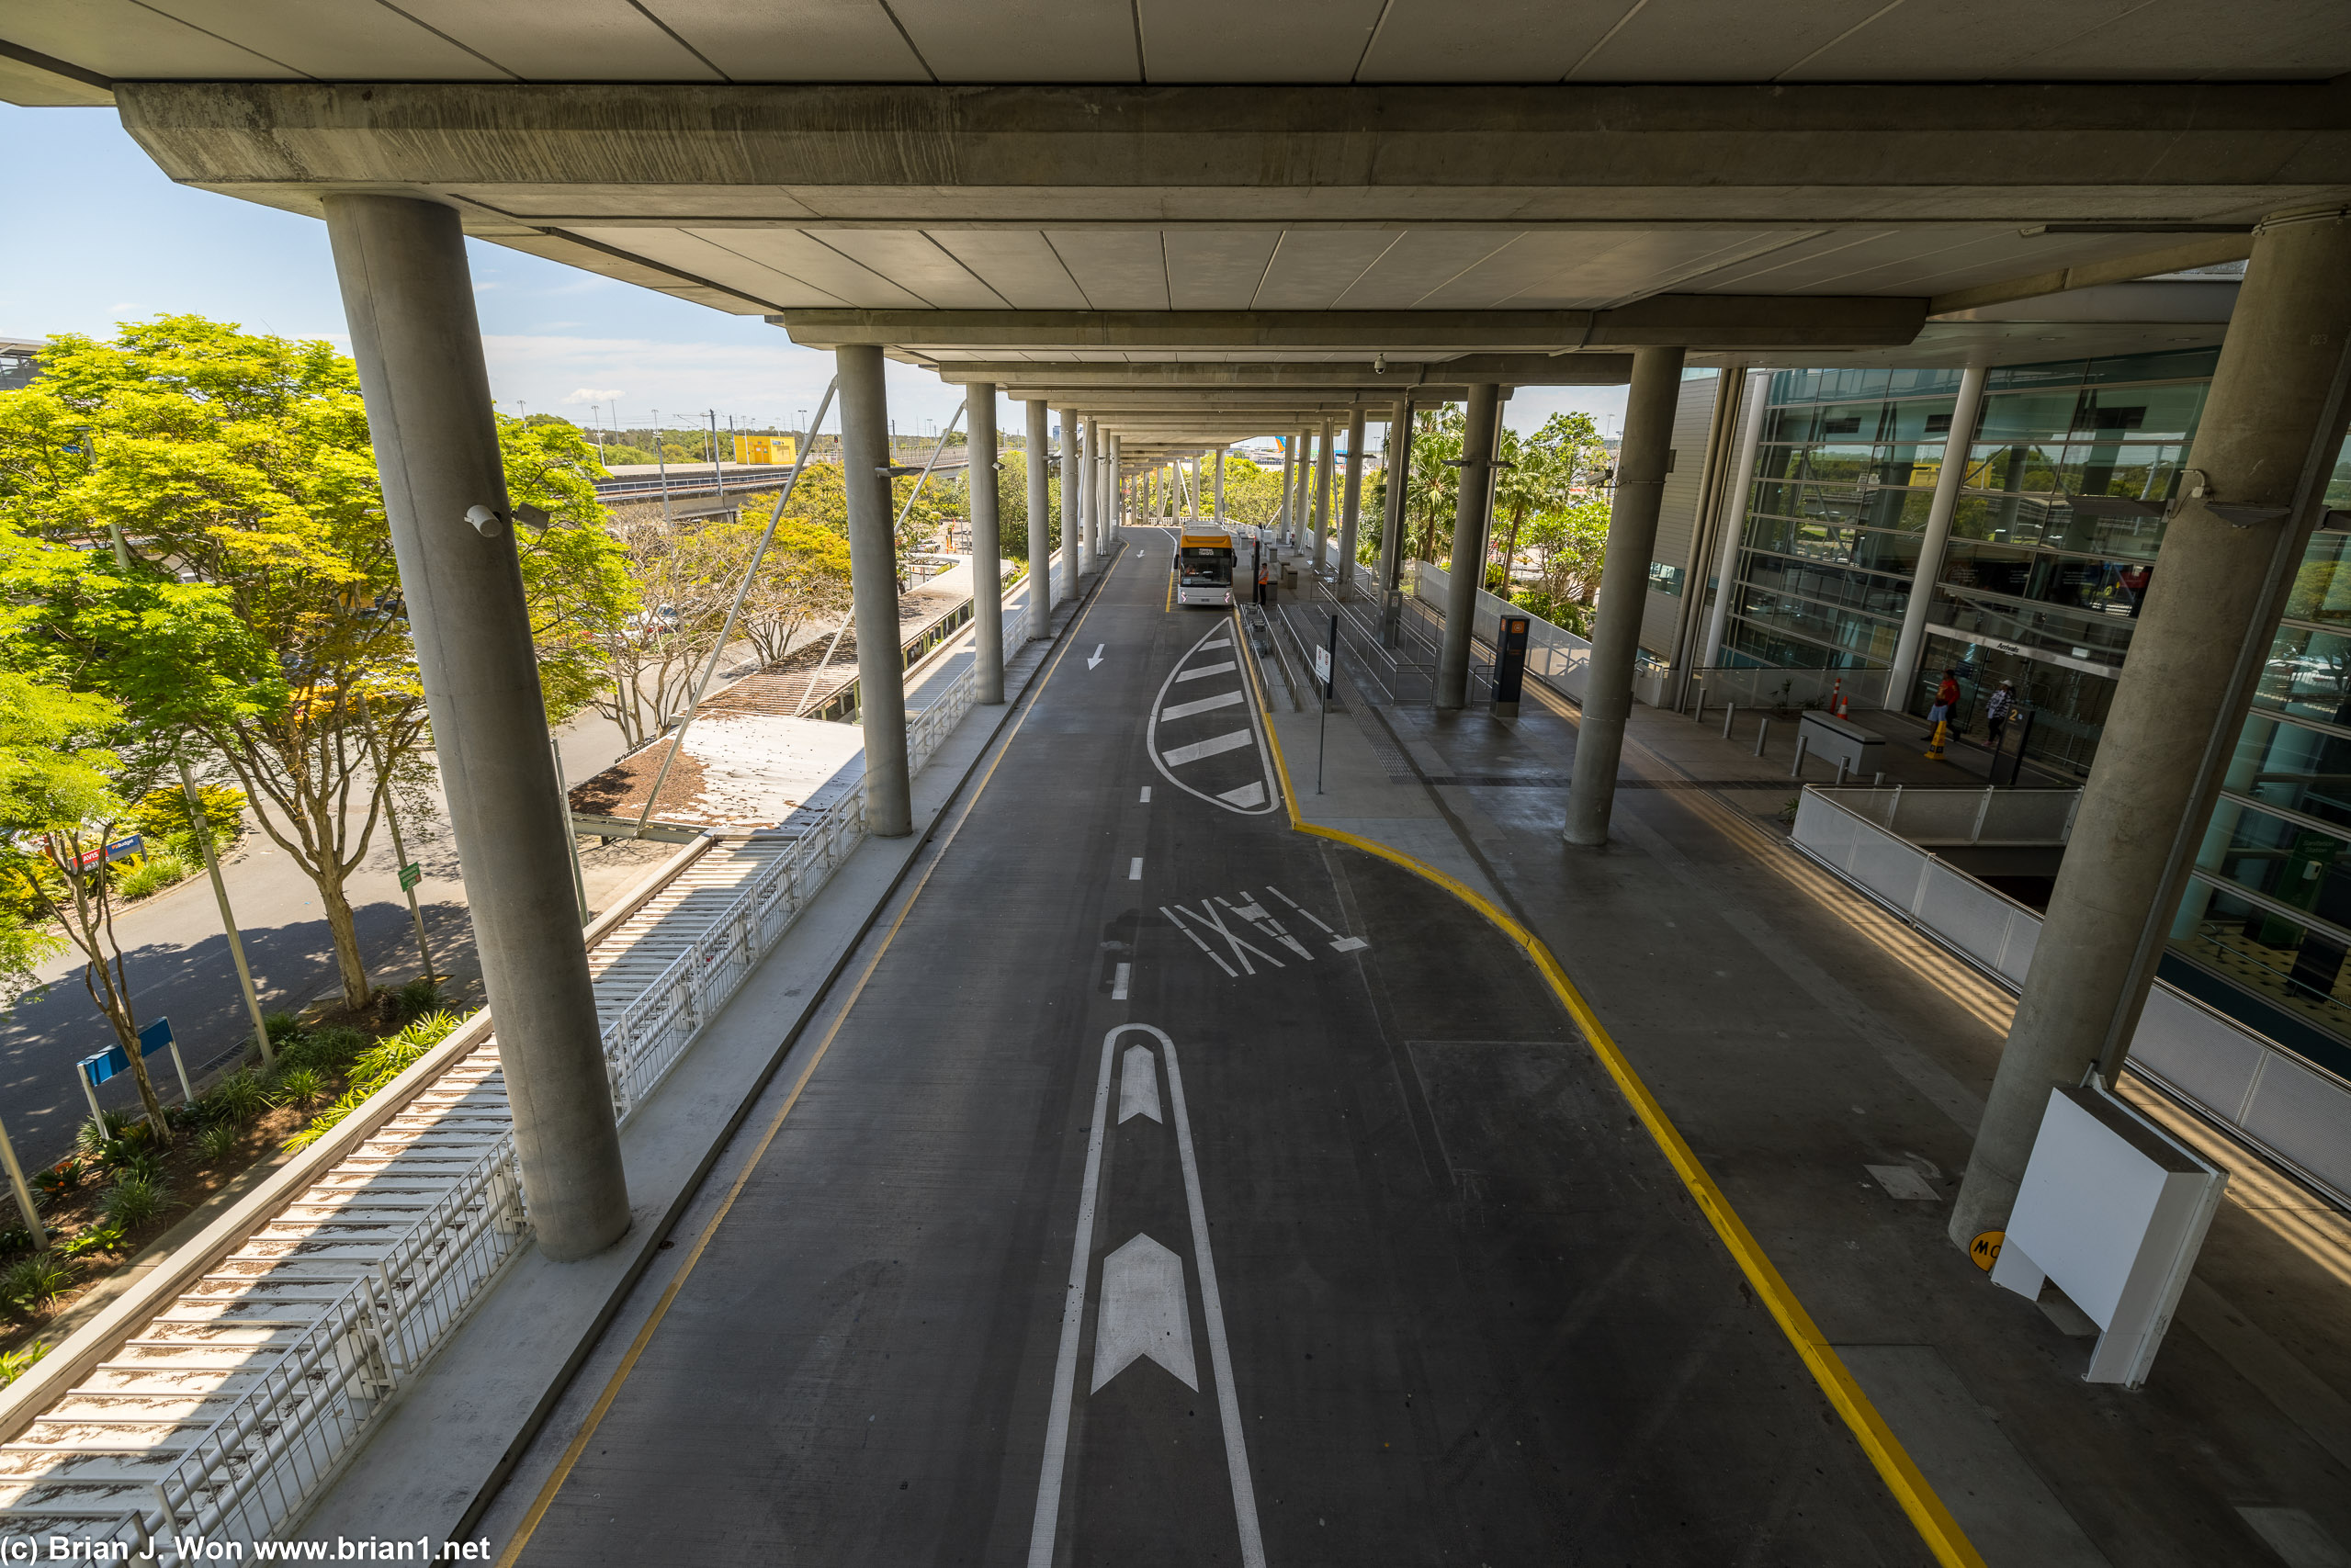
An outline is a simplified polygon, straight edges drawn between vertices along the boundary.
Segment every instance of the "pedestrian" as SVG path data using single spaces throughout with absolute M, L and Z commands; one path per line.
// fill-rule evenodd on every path
M 1261 550 L 1259 554 L 1256 579 L 1255 603 L 1262 607 L 1268 601 L 1272 568 Z
M 1930 724 L 1954 721 L 1961 693 L 1955 669 L 1945 669 L 1932 705 L 1927 716 Z
M 2017 712 L 2018 701 L 2011 681 L 2002 680 L 1988 700 L 1986 715 L 1991 747 L 1995 751 L 1999 749 L 2005 728 Z

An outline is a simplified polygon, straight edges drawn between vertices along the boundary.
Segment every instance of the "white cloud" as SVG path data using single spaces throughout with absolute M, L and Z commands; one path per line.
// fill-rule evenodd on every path
M 624 394 L 621 389 L 600 390 L 588 388 L 579 388 L 561 400 L 568 404 L 576 404 L 608 402 L 621 398 Z

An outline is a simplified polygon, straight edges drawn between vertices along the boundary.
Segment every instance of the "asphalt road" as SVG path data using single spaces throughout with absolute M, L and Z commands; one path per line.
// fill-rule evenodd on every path
M 523 1549 L 524 1564 L 1246 1563 L 1912 1563 L 1926 1560 L 1916 1538 L 1532 965 L 1467 908 L 1385 861 L 1294 832 L 1249 789 L 1264 784 L 1254 724 L 1226 616 L 1164 610 L 1164 553 L 1140 530 L 935 860 L 831 1044 Z

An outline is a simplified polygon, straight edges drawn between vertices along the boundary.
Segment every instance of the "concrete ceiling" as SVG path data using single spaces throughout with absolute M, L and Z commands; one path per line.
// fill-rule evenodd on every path
M 15 0 L 0 12 L 0 38 L 95 79 L 556 82 L 1260 83 L 1292 84 L 2313 79 L 2351 73 L 2351 10 L 2334 0 L 2103 0 L 2058 8 L 2015 0 L 1817 0 L 1760 6 L 1748 0 L 1599 0 L 1586 5 L 1509 0 L 1471 6 L 1441 0 L 1324 0 L 1274 10 L 1241 0 L 1020 0 L 983 6 L 958 0 L 804 0 L 756 6 L 732 0 Z
M 1322 0 L 1279 17 L 1215 0 L 1021 0 L 988 8 L 951 0 L 0 0 L 0 92 L 22 101 L 111 101 L 160 166 L 179 182 L 311 215 L 336 191 L 399 192 L 451 204 L 475 237 L 786 327 L 802 343 L 879 342 L 912 363 L 1360 365 L 1374 351 L 1418 362 L 1532 349 L 1562 355 L 1675 343 L 1702 363 L 1916 363 L 2179 341 L 2216 327 L 2178 310 L 2142 321 L 2121 296 L 2026 322 L 1989 308 L 2244 256 L 2259 219 L 2289 207 L 2351 202 L 2351 6 L 2339 0 L 2108 0 L 2060 13 L 2007 0 L 1821 0 L 1769 8 L 1734 0 L 1441 6 L 1434 0 Z

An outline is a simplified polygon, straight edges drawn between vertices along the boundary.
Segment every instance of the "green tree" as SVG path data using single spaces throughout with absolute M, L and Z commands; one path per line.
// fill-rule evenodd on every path
M 12 998 L 29 987 L 34 963 L 69 943 L 83 955 L 85 987 L 128 1057 L 142 1105 L 157 1136 L 167 1136 L 168 1123 L 141 1051 L 130 979 L 114 925 L 114 890 L 105 872 L 104 850 L 131 809 L 124 797 L 153 780 L 153 762 L 128 761 L 103 742 L 124 728 L 119 707 L 93 694 L 70 693 L 21 671 L 0 672 L 0 876 L 15 907 L 31 911 L 35 919 L 0 918 L 0 967 Z
M 1506 427 L 1501 431 L 1500 457 L 1508 465 L 1498 472 L 1495 502 L 1506 528 L 1502 561 L 1503 593 L 1507 596 L 1520 529 L 1530 513 L 1554 512 L 1569 504 L 1577 489 L 1597 476 L 1607 467 L 1607 452 L 1598 431 L 1587 413 L 1554 412 L 1537 432 L 1524 439 Z
M 1027 475 L 1027 453 L 1018 448 L 1000 448 L 997 476 L 1000 543 L 1004 557 L 1025 564 L 1029 558 Z M 1049 509 L 1048 536 L 1052 549 L 1059 548 L 1060 484 L 1057 467 L 1048 469 L 1046 487 Z
M 118 702 L 141 746 L 215 758 L 257 804 L 260 826 L 314 881 L 332 933 L 346 1004 L 363 1006 L 370 995 L 345 884 L 364 860 L 388 791 L 425 777 L 426 719 L 354 365 L 324 343 L 294 343 L 186 315 L 127 325 L 112 344 L 68 333 L 50 340 L 41 380 L 0 399 L 0 522 L 76 548 L 18 555 L 6 589 L 29 610 L 26 632 L 6 654 L 16 667 Z M 517 541 L 551 720 L 582 705 L 600 680 L 600 639 L 632 606 L 593 493 L 594 453 L 574 425 L 500 418 L 498 427 L 512 499 L 548 511 L 552 525 Z M 39 447 L 77 430 L 81 468 L 64 472 Z M 128 540 L 131 562 L 120 567 L 102 541 L 110 524 Z
M 1406 498 L 1407 519 L 1417 523 L 1416 558 L 1433 562 L 1451 547 L 1458 483 L 1458 468 L 1449 466 L 1460 458 L 1464 436 L 1464 412 L 1460 407 L 1450 404 L 1419 412 L 1414 419 L 1409 475 Z
M 652 465 L 656 460 L 650 451 L 616 441 L 606 441 L 601 448 L 600 460 L 605 467 Z

